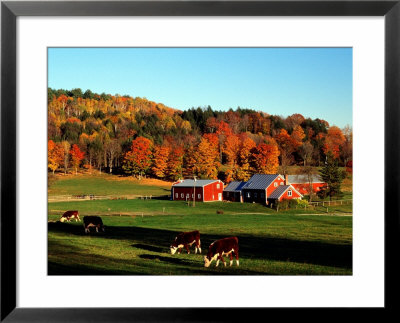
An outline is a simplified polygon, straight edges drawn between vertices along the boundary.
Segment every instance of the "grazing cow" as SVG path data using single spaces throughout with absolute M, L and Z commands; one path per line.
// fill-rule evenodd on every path
M 226 265 L 223 256 L 230 256 L 230 266 L 232 266 L 233 260 L 233 254 L 235 255 L 236 259 L 237 266 L 239 266 L 239 254 L 238 237 L 230 237 L 229 238 L 225 238 L 215 241 L 210 245 L 209 250 L 207 254 L 204 258 L 205 263 L 204 266 L 208 268 L 213 260 L 217 260 L 216 267 L 219 265 L 219 262 L 221 259 L 225 267 Z
M 76 222 L 80 220 L 78 211 L 66 211 L 62 216 L 60 219 L 60 222 L 64 222 L 65 221 L 70 222 L 70 220 L 74 218 Z
M 177 235 L 177 236 L 170 246 L 170 250 L 172 255 L 178 250 L 178 254 L 179 254 L 182 248 L 185 247 L 187 251 L 188 255 L 190 253 L 189 248 L 191 245 L 195 243 L 195 253 L 197 253 L 197 249 L 201 254 L 200 239 L 200 235 L 199 231 L 193 231 L 191 232 L 183 232 Z
M 100 232 L 99 231 L 100 228 L 104 233 L 105 231 L 104 226 L 102 220 L 99 216 L 84 216 L 83 220 L 84 224 L 85 233 L 89 233 L 90 231 L 89 227 L 94 227 L 96 228 L 96 232 Z

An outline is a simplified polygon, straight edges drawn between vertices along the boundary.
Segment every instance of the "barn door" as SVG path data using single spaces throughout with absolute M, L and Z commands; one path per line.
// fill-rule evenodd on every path
M 221 201 L 222 201 L 222 193 L 218 193 L 218 200 Z

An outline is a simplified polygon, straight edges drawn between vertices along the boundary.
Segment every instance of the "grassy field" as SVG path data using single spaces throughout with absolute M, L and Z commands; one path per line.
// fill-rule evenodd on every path
M 66 202 L 53 202 L 48 204 L 48 269 L 50 275 L 189 275 L 352 275 L 352 226 L 351 205 L 328 207 L 328 214 L 326 208 L 287 210 L 276 211 L 258 204 L 218 202 L 212 203 L 196 203 L 196 207 L 188 206 L 185 202 L 157 199 L 145 200 L 101 200 Z M 108 174 L 94 177 L 83 176 L 59 178 L 51 188 L 49 194 L 104 194 L 109 191 L 115 194 L 133 194 L 132 190 L 144 195 L 159 191 L 164 195 L 170 184 L 146 181 L 140 182 L 128 179 L 116 178 Z M 211 241 L 228 236 L 237 236 L 239 240 L 240 266 L 225 267 L 221 265 L 215 269 L 215 263 L 209 268 L 204 268 L 203 258 Z M 190 254 L 170 255 L 168 247 L 178 232 L 198 229 L 201 233 L 203 255 Z M 106 232 L 85 234 L 81 222 L 62 223 L 58 221 L 64 210 L 78 209 L 81 215 L 100 215 L 106 227 Z M 223 214 L 217 214 L 217 210 L 223 211 Z
M 156 196 L 170 194 L 171 183 L 153 179 L 148 179 L 138 180 L 131 177 L 121 177 L 104 173 L 102 174 L 82 174 L 77 176 L 73 175 L 57 175 L 56 179 L 47 192 L 50 196 L 55 195 L 151 195 Z

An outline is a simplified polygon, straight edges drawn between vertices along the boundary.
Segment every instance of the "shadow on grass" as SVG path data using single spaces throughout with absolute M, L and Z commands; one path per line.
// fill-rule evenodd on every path
M 153 246 L 144 244 L 134 244 L 131 246 L 138 249 L 142 249 L 144 250 L 153 252 L 164 253 L 168 251 L 168 250 L 165 246 L 164 248 L 158 247 Z
M 343 245 L 314 241 L 305 241 L 246 235 L 237 235 L 239 242 L 239 256 L 245 258 L 259 260 L 287 261 L 300 263 L 334 267 L 346 269 L 352 269 L 352 244 Z M 99 233 L 93 232 L 85 235 L 83 227 L 66 223 L 57 222 L 48 224 L 49 232 L 60 232 L 82 236 L 97 236 L 105 239 L 124 240 L 129 240 L 134 241 L 133 247 L 156 253 L 169 254 L 169 246 L 179 232 L 161 229 L 145 228 L 133 226 L 129 227 L 123 226 L 106 226 L 106 233 Z M 230 235 L 211 235 L 201 234 L 202 255 L 206 255 L 209 244 L 218 239 L 229 236 Z M 194 250 L 194 246 L 191 247 L 191 254 Z
M 184 259 L 168 257 L 157 255 L 144 254 L 139 256 L 140 258 L 150 260 L 157 260 L 168 263 L 177 265 L 191 265 L 191 262 L 188 261 Z

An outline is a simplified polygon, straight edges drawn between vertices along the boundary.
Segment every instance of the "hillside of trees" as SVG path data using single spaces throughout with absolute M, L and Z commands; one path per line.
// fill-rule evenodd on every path
M 352 129 L 348 126 L 342 129 L 330 124 L 324 120 L 307 118 L 300 114 L 284 117 L 248 109 L 237 108 L 236 110 L 222 111 L 213 110 L 210 106 L 181 111 L 149 100 L 145 98 L 94 93 L 88 90 L 83 93 L 81 89 L 65 90 L 57 90 L 48 88 L 48 167 L 51 172 L 76 172 L 83 167 L 89 171 L 95 169 L 112 173 L 130 175 L 138 177 L 147 176 L 168 180 L 196 176 L 200 178 L 219 178 L 227 183 L 233 180 L 247 180 L 255 173 L 278 173 L 286 174 L 290 165 L 318 166 L 322 165 L 330 151 L 340 166 L 351 167 L 352 153 Z

